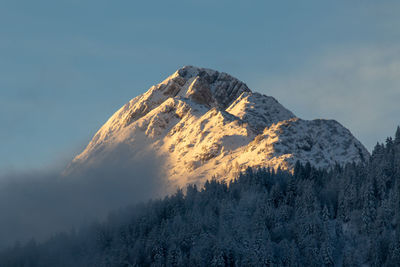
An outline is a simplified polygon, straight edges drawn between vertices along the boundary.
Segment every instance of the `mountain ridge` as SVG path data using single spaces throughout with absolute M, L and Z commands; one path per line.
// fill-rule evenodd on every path
M 132 157 L 150 149 L 162 159 L 162 169 L 169 181 L 180 186 L 190 183 L 200 184 L 212 176 L 228 180 L 232 179 L 241 171 L 248 167 L 268 167 L 292 170 L 296 161 L 309 162 L 314 166 L 321 168 L 327 168 L 336 164 L 344 165 L 349 162 L 361 162 L 369 159 L 369 153 L 365 148 L 351 133 L 339 123 L 333 120 L 302 120 L 280 104 L 275 98 L 251 91 L 246 84 L 228 74 L 209 69 L 185 66 L 158 84 L 153 86 L 146 92 L 134 98 L 122 107 L 100 128 L 84 151 L 75 158 L 66 171 L 72 172 L 99 164 L 120 145 L 127 146 L 132 152 Z

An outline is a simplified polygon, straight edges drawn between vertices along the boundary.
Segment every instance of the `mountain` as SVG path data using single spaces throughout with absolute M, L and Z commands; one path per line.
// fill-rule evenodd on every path
M 223 72 L 190 66 L 184 66 L 162 82 L 150 88 L 147 92 L 132 99 L 115 113 L 101 128 L 95 135 L 84 151 L 76 157 L 67 169 L 68 173 L 78 172 L 90 167 L 100 166 L 104 162 L 132 161 L 149 151 L 156 155 L 161 168 L 170 182 L 182 186 L 188 183 L 200 184 L 212 176 L 221 177 L 228 180 L 233 178 L 241 171 L 248 167 L 268 167 L 292 170 L 297 160 L 303 163 L 309 162 L 317 168 L 327 168 L 337 163 L 342 165 L 351 162 L 363 162 L 369 158 L 369 153 L 361 143 L 345 128 L 334 120 L 304 120 L 297 117 L 272 97 L 250 91 L 246 84 Z

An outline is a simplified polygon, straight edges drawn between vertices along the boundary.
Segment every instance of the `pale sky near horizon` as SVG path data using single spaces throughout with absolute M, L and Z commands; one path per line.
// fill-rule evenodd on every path
M 298 116 L 305 119 L 324 118 L 337 120 L 350 130 L 370 151 L 377 141 L 382 142 L 395 131 L 400 122 L 400 1 L 343 1 L 209 1 L 101 1 L 56 1 L 0 0 L 0 171 L 25 170 L 49 167 L 66 162 L 81 151 L 101 125 L 122 105 L 186 64 L 210 68 L 229 73 L 243 81 L 253 90 L 272 96 Z

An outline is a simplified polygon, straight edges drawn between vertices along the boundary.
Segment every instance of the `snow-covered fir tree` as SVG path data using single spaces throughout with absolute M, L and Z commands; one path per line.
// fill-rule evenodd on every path
M 185 191 L 179 190 L 173 195 L 113 213 L 106 222 L 86 226 L 75 232 L 59 234 L 44 242 L 38 243 L 34 241 L 3 250 L 0 254 L 0 266 L 287 266 L 400 266 L 400 132 L 398 128 L 394 139 L 388 138 L 385 144 L 377 144 L 369 161 L 359 165 L 336 166 L 329 170 L 316 169 L 309 164 L 295 164 L 294 173 L 268 169 L 249 169 L 227 185 L 224 181 L 210 180 L 201 188 L 190 184 Z

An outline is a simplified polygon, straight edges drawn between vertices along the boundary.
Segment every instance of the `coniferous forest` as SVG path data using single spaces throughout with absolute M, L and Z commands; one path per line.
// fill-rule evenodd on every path
M 0 252 L 0 266 L 400 266 L 400 129 L 398 128 L 394 139 L 388 138 L 385 143 L 376 145 L 369 162 L 359 165 L 336 166 L 330 170 L 318 170 L 310 166 L 297 163 L 293 174 L 279 170 L 261 169 L 249 169 L 236 179 L 228 184 L 214 180 L 209 181 L 201 188 L 192 185 L 160 200 L 154 200 L 115 212 L 105 222 L 93 224 L 74 231 L 58 234 L 43 243 L 33 240 L 26 244 L 19 244 Z

